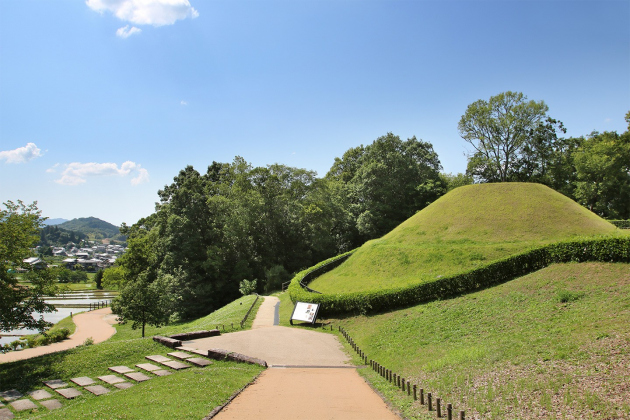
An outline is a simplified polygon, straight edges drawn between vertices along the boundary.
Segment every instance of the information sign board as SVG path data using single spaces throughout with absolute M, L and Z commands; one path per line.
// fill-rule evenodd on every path
M 300 302 L 296 302 L 290 321 L 291 325 L 293 325 L 293 320 L 303 321 L 315 324 L 319 308 L 319 304 L 311 303 Z

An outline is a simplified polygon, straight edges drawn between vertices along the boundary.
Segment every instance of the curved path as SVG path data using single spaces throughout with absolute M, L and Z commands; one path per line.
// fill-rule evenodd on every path
M 281 420 L 308 419 L 392 420 L 399 419 L 359 375 L 342 348 L 336 336 L 314 331 L 278 326 L 279 299 L 266 296 L 254 321 L 252 330 L 184 342 L 185 346 L 200 349 L 219 348 L 266 360 L 270 367 L 214 418 L 218 420 L 244 419 L 248 418 Z
M 83 312 L 73 316 L 73 320 L 76 326 L 75 333 L 66 340 L 48 345 L 17 351 L 10 352 L 5 354 L 0 354 L 0 363 L 10 362 L 27 359 L 76 347 L 84 343 L 86 339 L 91 337 L 94 343 L 98 343 L 107 340 L 117 331 L 112 325 L 116 323 L 116 316 L 111 313 L 111 308 L 108 307 L 88 312 Z

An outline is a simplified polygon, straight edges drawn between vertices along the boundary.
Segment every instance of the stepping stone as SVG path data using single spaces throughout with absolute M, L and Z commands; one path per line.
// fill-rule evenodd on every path
M 111 391 L 107 388 L 106 388 L 101 385 L 95 385 L 91 386 L 86 386 L 85 389 L 97 396 L 105 394 L 110 392 Z
M 21 400 L 14 401 L 9 404 L 18 412 L 28 410 L 35 409 L 38 407 L 31 400 L 27 399 L 19 399 Z
M 14 417 L 14 416 L 13 412 L 6 408 L 1 408 L 0 411 L 0 420 L 9 419 L 13 419 Z
M 53 389 L 54 389 L 66 387 L 69 385 L 67 383 L 62 381 L 63 380 L 49 380 L 51 381 L 47 381 L 43 382 L 45 385 Z
M 119 377 L 115 375 L 104 375 L 106 376 L 101 376 L 97 378 L 109 384 L 115 384 L 123 382 L 126 382 L 125 379 Z
M 29 396 L 34 399 L 39 401 L 40 400 L 48 399 L 53 397 L 50 393 L 45 390 L 35 390 L 37 391 L 32 391 L 28 392 Z
M 154 371 L 162 369 L 162 368 L 156 365 L 149 363 L 143 363 L 141 364 L 137 364 L 136 367 L 138 367 L 144 370 L 149 371 Z
M 178 359 L 187 359 L 193 357 L 193 355 L 185 352 L 179 351 L 174 352 L 168 353 L 168 355 L 174 357 Z
M 208 355 L 208 351 L 206 350 L 201 350 L 185 346 L 180 346 L 182 347 L 176 347 L 176 350 L 180 350 L 185 351 L 196 354 L 202 356 L 207 357 Z
M 113 384 L 113 386 L 119 389 L 127 389 L 133 386 L 133 384 L 129 382 L 125 381 L 124 382 Z
M 113 367 L 109 367 L 108 369 L 114 372 L 121 374 L 129 373 L 130 372 L 134 372 L 134 370 L 128 367 L 124 366 L 115 366 Z
M 56 399 L 49 399 L 51 400 L 40 401 L 40 404 L 46 408 L 50 410 L 61 408 L 62 406 L 61 402 Z
M 0 398 L 3 398 L 8 402 L 16 400 L 22 397 L 23 396 L 20 392 L 15 389 L 13 389 L 8 391 L 0 392 Z
M 156 375 L 161 377 L 162 376 L 167 376 L 172 374 L 172 372 L 167 370 L 162 369 L 153 371 L 151 372 Z
M 55 389 L 56 392 L 63 396 L 67 399 L 72 399 L 82 394 L 80 391 L 74 388 L 61 388 L 59 389 Z
M 213 362 L 207 359 L 203 358 L 193 357 L 195 358 L 190 358 L 185 361 L 189 362 L 200 367 L 204 367 L 213 364 Z
M 129 373 L 125 374 L 125 376 L 138 382 L 146 381 L 147 380 L 151 379 L 151 378 L 143 373 L 139 372 L 132 372 L 134 373 Z
M 177 361 L 169 361 L 167 362 L 162 362 L 162 364 L 173 369 L 178 370 L 189 368 L 190 368 L 190 365 Z
M 151 356 L 145 356 L 146 359 L 159 363 L 162 363 L 171 361 L 173 360 L 169 358 L 161 355 L 153 355 Z
M 95 382 L 94 380 L 88 377 L 80 377 L 76 378 L 72 378 L 71 381 L 80 386 L 84 386 L 83 387 L 94 384 Z

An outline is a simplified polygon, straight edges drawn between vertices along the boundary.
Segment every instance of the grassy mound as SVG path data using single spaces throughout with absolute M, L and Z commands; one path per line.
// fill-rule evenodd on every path
M 457 188 L 436 201 L 381 238 L 366 243 L 339 267 L 321 276 L 311 283 L 310 287 L 324 293 L 340 293 L 370 291 L 410 285 L 429 281 L 466 271 L 531 248 L 571 238 L 612 234 L 618 231 L 616 227 L 559 193 L 543 185 L 524 183 L 505 183 L 501 184 L 479 184 Z
M 466 412 L 466 418 L 538 419 L 543 418 L 630 418 L 630 396 L 627 384 L 630 376 L 630 264 L 597 263 L 558 264 L 498 286 L 452 299 L 432 302 L 371 317 L 359 316 L 342 319 L 328 319 L 335 325 L 340 323 L 369 357 L 447 402 Z M 369 369 L 361 372 L 410 419 L 436 418 L 422 407 Z

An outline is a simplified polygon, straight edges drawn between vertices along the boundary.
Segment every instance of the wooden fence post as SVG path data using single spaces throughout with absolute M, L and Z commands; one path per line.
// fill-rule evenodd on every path
M 418 400 L 417 399 L 417 385 L 414 384 L 413 387 L 413 393 L 414 401 Z
M 449 403 L 447 405 L 447 418 L 448 420 L 452 420 L 452 405 L 453 404 Z
M 432 400 L 432 393 L 427 393 L 428 406 L 428 410 L 431 411 L 433 411 Z
M 436 405 L 437 417 L 440 418 L 441 416 L 441 400 L 440 398 L 436 398 Z

